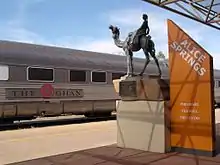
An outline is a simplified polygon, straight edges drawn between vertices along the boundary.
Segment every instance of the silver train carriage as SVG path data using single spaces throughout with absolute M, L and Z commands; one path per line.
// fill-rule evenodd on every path
M 25 119 L 32 119 L 41 116 L 58 116 L 63 114 L 84 115 L 88 117 L 93 116 L 109 116 L 112 112 L 116 110 L 116 100 L 120 98 L 115 92 L 112 82 L 113 79 L 117 79 L 126 74 L 126 57 L 116 55 L 78 50 L 57 47 L 47 46 L 5 41 L 0 41 L 0 118 L 2 122 Z M 215 89 L 216 103 L 220 105 L 220 94 L 219 90 L 220 82 L 220 71 L 216 70 L 214 75 L 215 77 Z M 135 58 L 134 61 L 135 73 L 139 73 L 144 65 L 144 59 Z M 157 73 L 157 68 L 153 60 L 148 66 L 145 74 L 153 74 Z M 163 78 L 168 79 L 168 67 L 166 63 L 160 62 Z

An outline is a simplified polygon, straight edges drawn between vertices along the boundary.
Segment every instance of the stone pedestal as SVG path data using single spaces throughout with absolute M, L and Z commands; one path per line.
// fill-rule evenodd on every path
M 139 77 L 132 77 L 113 82 L 116 90 L 119 94 L 121 98 L 118 104 L 117 109 L 117 144 L 119 147 L 128 148 L 138 149 L 146 151 L 164 153 L 170 151 L 170 138 L 169 125 L 170 127 L 169 118 L 170 114 L 169 107 L 169 87 L 168 82 L 159 78 L 151 78 L 147 77 L 143 78 Z

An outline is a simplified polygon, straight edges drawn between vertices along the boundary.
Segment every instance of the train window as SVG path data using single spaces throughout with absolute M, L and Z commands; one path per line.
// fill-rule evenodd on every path
M 119 79 L 127 73 L 112 73 L 112 80 Z
M 73 82 L 71 81 L 85 82 L 86 80 L 86 71 L 78 70 L 70 70 L 70 81 Z
M 215 88 L 219 88 L 220 86 L 220 81 L 219 80 L 215 80 L 214 82 L 214 86 Z
M 218 88 L 218 81 L 216 80 L 214 80 L 214 87 L 217 88 Z
M 41 81 L 53 81 L 54 79 L 54 70 L 52 69 L 46 68 L 30 67 L 28 69 L 28 80 Z
M 106 72 L 102 71 L 93 71 L 92 74 L 92 82 L 106 82 Z
M 9 67 L 5 65 L 0 65 L 0 80 L 8 80 L 9 78 Z

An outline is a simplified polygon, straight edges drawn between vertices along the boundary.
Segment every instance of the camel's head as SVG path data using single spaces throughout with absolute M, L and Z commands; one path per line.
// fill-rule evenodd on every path
M 109 28 L 112 32 L 114 40 L 115 39 L 117 39 L 119 37 L 120 33 L 119 28 L 116 26 L 114 26 L 110 25 Z

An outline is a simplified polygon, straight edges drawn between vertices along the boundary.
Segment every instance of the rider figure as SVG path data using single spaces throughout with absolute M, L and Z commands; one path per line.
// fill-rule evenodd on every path
M 148 24 L 148 18 L 147 14 L 143 14 L 143 16 L 142 17 L 144 21 L 143 22 L 140 28 L 138 28 L 133 36 L 132 36 L 131 40 L 133 43 L 135 38 L 135 40 L 138 39 L 139 41 L 140 36 L 144 35 L 148 35 L 150 31 Z M 136 38 L 137 37 L 139 38 Z
M 136 35 L 148 35 L 150 31 L 148 24 L 148 18 L 147 14 L 143 14 L 142 18 L 143 18 L 144 21 L 143 22 L 140 28 L 137 30 Z

